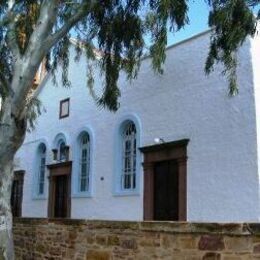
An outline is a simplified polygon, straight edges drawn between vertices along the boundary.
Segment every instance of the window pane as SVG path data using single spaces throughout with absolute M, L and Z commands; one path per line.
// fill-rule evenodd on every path
M 84 134 L 81 139 L 81 149 L 80 168 L 80 186 L 79 188 L 81 192 L 88 191 L 89 189 L 89 176 L 90 158 L 90 145 L 89 136 L 88 134 Z
M 60 118 L 66 117 L 69 116 L 69 104 L 70 100 L 68 99 L 66 100 L 64 100 L 60 102 Z
M 45 175 L 46 155 L 46 147 L 45 145 L 41 145 L 40 149 L 39 160 L 39 164 L 38 181 L 38 194 L 41 195 L 44 193 L 44 189 Z
M 44 192 L 44 183 L 40 183 L 39 186 L 39 194 L 43 194 Z
M 59 151 L 59 157 L 60 161 L 66 160 L 66 147 L 65 142 L 62 141 L 60 144 Z
M 122 178 L 122 189 L 135 189 L 136 185 L 136 130 L 135 125 L 131 122 L 129 122 L 125 127 L 124 131 L 123 132 L 123 154 L 122 152 L 123 160 L 123 166 L 122 173 L 123 171 Z

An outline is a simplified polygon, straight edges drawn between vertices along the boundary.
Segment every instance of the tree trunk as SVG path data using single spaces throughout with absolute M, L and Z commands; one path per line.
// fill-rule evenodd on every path
M 8 161 L 2 161 L 0 158 L 0 260 L 4 259 L 13 260 L 14 258 L 13 236 L 12 233 L 12 215 L 10 201 L 12 184 L 13 176 L 13 164 L 12 159 Z
M 23 143 L 26 131 L 26 120 L 24 119 L 20 120 L 11 115 L 9 107 L 11 103 L 6 100 L 2 109 L 1 113 L 2 119 L 2 123 L 0 120 L 0 260 L 13 260 L 15 256 L 14 255 L 14 251 L 12 229 L 12 223 L 11 200 L 11 193 L 13 177 L 13 162 L 15 154 L 19 148 Z

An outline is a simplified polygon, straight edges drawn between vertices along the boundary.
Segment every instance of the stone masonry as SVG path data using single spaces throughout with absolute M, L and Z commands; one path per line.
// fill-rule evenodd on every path
M 260 224 L 225 224 L 161 222 L 138 222 L 73 220 L 20 218 L 14 220 L 14 236 L 16 259 L 32 260 L 43 259 L 62 259 L 66 260 L 70 259 L 105 260 L 119 259 L 136 260 L 150 260 L 154 259 L 177 260 L 235 260 L 260 259 Z

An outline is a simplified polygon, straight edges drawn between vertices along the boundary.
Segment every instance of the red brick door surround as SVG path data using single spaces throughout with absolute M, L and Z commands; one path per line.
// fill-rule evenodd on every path
M 182 140 L 176 141 L 149 146 L 143 147 L 139 149 L 144 155 L 143 170 L 144 168 L 144 220 L 154 220 L 154 167 L 157 162 L 176 160 L 178 167 L 179 180 L 178 187 L 179 196 L 178 221 L 187 221 L 187 146 L 190 140 L 186 139 Z

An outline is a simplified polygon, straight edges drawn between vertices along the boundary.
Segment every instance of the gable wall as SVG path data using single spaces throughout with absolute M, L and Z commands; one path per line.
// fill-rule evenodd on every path
M 166 70 L 163 76 L 155 76 L 151 70 L 149 58 L 144 60 L 137 80 L 130 86 L 122 77 L 119 84 L 122 88 L 121 106 L 117 114 L 98 109 L 86 88 L 85 71 L 86 66 L 83 60 L 78 64 L 71 62 L 70 75 L 73 87 L 68 89 L 54 87 L 50 79 L 40 93 L 39 97 L 48 111 L 38 119 L 38 128 L 26 137 L 26 144 L 20 150 L 17 155 L 20 159 L 20 168 L 26 169 L 23 209 L 23 216 L 47 216 L 47 200 L 32 200 L 32 193 L 33 157 L 40 138 L 45 138 L 50 152 L 55 136 L 61 131 L 69 138 L 69 143 L 72 147 L 81 128 L 86 127 L 92 130 L 93 138 L 93 198 L 72 198 L 72 218 L 113 219 L 124 219 L 139 220 L 143 219 L 142 170 L 140 180 L 140 195 L 119 197 L 113 195 L 113 175 L 115 167 L 115 136 L 116 128 L 121 119 L 129 115 L 134 115 L 140 120 L 141 138 L 141 146 L 152 145 L 155 137 L 161 137 L 166 141 L 173 141 L 189 137 L 187 170 L 188 176 L 188 221 L 257 221 L 259 216 L 259 209 L 257 159 L 254 98 L 251 69 L 250 46 L 249 40 L 240 52 L 240 66 L 238 70 L 239 83 L 241 87 L 239 95 L 230 99 L 227 94 L 227 82 L 220 74 L 220 66 L 207 78 L 204 73 L 204 64 L 208 49 L 208 33 L 167 50 Z M 68 97 L 71 99 L 71 109 L 69 118 L 58 120 L 59 101 Z M 96 84 L 101 87 L 100 77 L 97 77 Z

